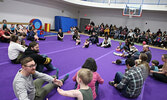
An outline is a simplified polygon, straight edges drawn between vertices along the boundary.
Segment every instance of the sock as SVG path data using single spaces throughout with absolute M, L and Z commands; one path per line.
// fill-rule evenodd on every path
M 58 80 L 59 76 L 59 74 L 58 76 L 59 72 L 59 70 L 60 69 L 56 68 L 56 77 Z
M 62 79 L 63 83 L 69 78 L 69 74 L 66 74 L 64 78 Z

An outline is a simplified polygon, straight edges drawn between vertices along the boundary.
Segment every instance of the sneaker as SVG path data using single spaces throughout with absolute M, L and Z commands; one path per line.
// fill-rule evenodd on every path
M 56 77 L 58 80 L 59 76 L 59 70 L 60 69 L 56 68 Z
M 65 74 L 67 75 L 62 79 L 65 81 L 69 78 L 69 74 Z
M 114 86 L 114 81 L 109 81 L 109 85 Z

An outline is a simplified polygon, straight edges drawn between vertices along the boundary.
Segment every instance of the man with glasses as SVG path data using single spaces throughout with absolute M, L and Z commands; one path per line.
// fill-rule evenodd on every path
M 58 80 L 55 75 L 53 77 L 43 73 L 41 73 L 35 70 L 36 69 L 36 65 L 33 59 L 29 57 L 28 57 L 21 59 L 21 63 L 22 69 L 19 70 L 16 75 L 13 82 L 13 86 L 14 92 L 16 96 L 19 100 L 44 100 L 47 94 L 51 92 L 51 90 L 58 87 L 58 86 L 62 86 L 65 80 L 67 80 L 69 76 L 69 74 L 67 74 L 62 80 Z M 50 82 L 43 87 L 42 87 L 45 81 Z M 33 78 L 37 78 L 37 79 L 33 81 Z

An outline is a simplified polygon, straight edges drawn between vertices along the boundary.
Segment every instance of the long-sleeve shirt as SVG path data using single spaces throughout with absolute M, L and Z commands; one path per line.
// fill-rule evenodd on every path
M 47 57 L 44 57 L 39 54 L 37 54 L 39 53 L 34 50 L 31 50 L 31 48 L 27 48 L 24 53 L 22 57 L 24 58 L 25 57 L 30 57 L 34 59 L 32 60 L 34 60 L 36 64 L 43 64 L 47 61 Z
M 118 89 L 124 89 L 126 87 L 125 93 L 126 91 L 127 95 L 128 93 L 130 97 L 138 97 L 140 95 L 142 88 L 144 79 L 143 81 L 142 71 L 141 68 L 137 67 L 133 67 L 131 68 L 127 71 L 126 72 L 121 81 L 117 86 Z
M 110 45 L 111 47 L 111 39 L 109 37 L 107 40 L 107 44 L 105 44 L 105 39 L 103 40 L 102 45 L 103 46 Z
M 20 72 L 22 70 L 19 70 L 16 75 L 13 82 L 13 86 L 14 92 L 16 96 L 19 100 L 34 100 L 35 96 L 35 86 L 33 82 L 33 76 L 36 78 L 42 79 L 49 82 L 53 82 L 54 78 L 46 74 L 42 73 L 40 73 L 36 71 L 34 75 L 31 74 L 28 76 L 27 77 L 22 75 Z
M 101 77 L 97 72 L 93 72 L 93 76 L 92 80 L 88 85 L 92 90 L 94 100 L 95 99 L 97 95 L 96 94 L 95 87 L 95 83 L 98 82 L 99 84 L 103 84 L 104 82 L 104 81 Z M 73 81 L 76 81 L 77 76 L 77 72 L 73 77 L 73 79 L 72 77 Z M 77 89 L 81 88 L 80 87 L 78 83 Z
M 163 67 L 162 68 L 162 72 L 164 72 L 167 77 L 167 63 L 164 63 Z
M 142 70 L 143 79 L 145 80 L 149 75 L 149 70 L 146 66 L 145 64 L 141 64 L 137 67 L 140 67 Z
M 17 58 L 20 53 L 20 52 L 24 52 L 25 51 L 25 47 L 24 49 L 23 46 L 19 44 L 14 42 L 10 42 L 8 49 L 8 55 L 10 60 L 13 60 Z
M 146 51 L 142 51 L 139 53 L 145 53 L 147 56 L 148 57 L 147 61 L 149 64 L 152 58 L 152 55 L 150 50 Z

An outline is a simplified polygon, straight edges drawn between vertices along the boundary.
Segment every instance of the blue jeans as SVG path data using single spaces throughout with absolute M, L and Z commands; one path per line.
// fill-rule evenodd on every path
M 125 74 L 120 73 L 122 72 L 117 72 L 115 76 L 115 80 L 114 78 L 115 83 L 119 84 L 121 81 L 124 75 Z M 126 93 L 127 86 L 126 84 L 123 88 L 123 89 L 120 90 L 122 95 L 128 98 L 130 97 L 130 95 Z
M 115 76 L 114 82 L 117 84 L 119 84 L 122 79 L 124 75 L 125 74 L 120 73 L 122 72 L 117 72 Z
M 48 70 L 53 70 L 54 66 L 50 63 L 48 64 L 38 64 L 36 70 L 40 72 L 42 72 L 45 66 Z M 43 57 L 49 57 L 46 55 L 40 55 Z

